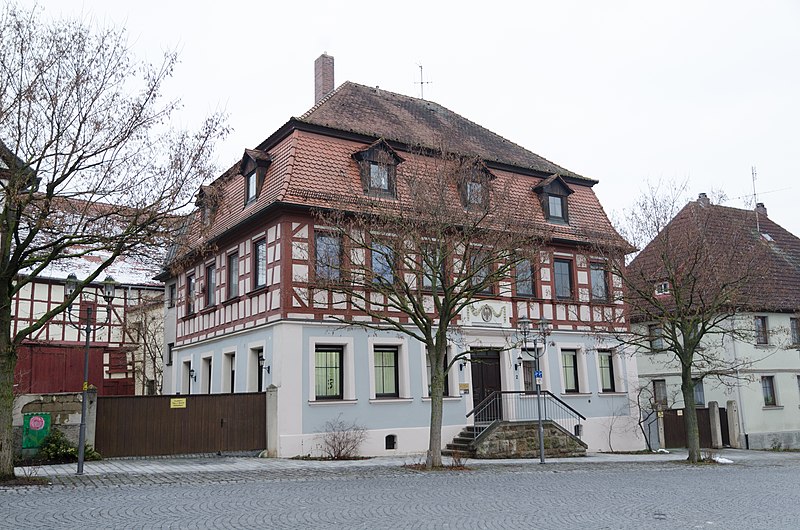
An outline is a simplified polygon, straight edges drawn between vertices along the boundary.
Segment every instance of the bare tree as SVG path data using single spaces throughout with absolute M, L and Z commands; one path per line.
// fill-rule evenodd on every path
M 196 133 L 171 129 L 168 122 L 178 102 L 162 102 L 161 90 L 176 64 L 175 54 L 167 54 L 159 65 L 137 62 L 129 51 L 123 31 L 110 28 L 95 28 L 80 20 L 43 21 L 39 8 L 28 11 L 8 3 L 0 13 L 0 135 L 2 215 L 0 229 L 0 480 L 13 475 L 11 426 L 12 386 L 18 345 L 63 310 L 120 255 L 137 255 L 147 260 L 153 248 L 162 249 L 181 225 L 176 215 L 192 202 L 194 191 L 212 174 L 213 143 L 226 133 L 221 115 L 208 118 Z M 49 267 L 56 267 L 76 256 L 92 254 L 97 266 L 81 280 L 76 291 L 61 303 L 51 304 L 34 322 L 12 328 L 12 298 Z
M 135 384 L 139 387 L 138 393 L 147 395 L 154 394 L 161 394 L 163 379 L 163 365 L 162 360 L 164 341 L 164 323 L 163 296 L 159 295 L 150 297 L 143 296 L 138 305 L 128 308 L 126 323 L 127 327 L 125 331 L 137 345 L 133 353 L 133 367 Z
M 448 344 L 457 343 L 461 313 L 484 297 L 508 294 L 509 277 L 520 263 L 536 266 L 546 233 L 542 225 L 528 215 L 531 185 L 495 178 L 479 159 L 453 155 L 443 149 L 437 153 L 413 153 L 397 169 L 395 199 L 377 197 L 357 199 L 363 192 L 349 194 L 329 209 L 317 212 L 318 223 L 334 241 L 341 241 L 344 253 L 335 244 L 327 248 L 319 237 L 315 249 L 316 270 L 312 282 L 317 288 L 341 295 L 342 301 L 337 304 L 332 297 L 332 307 L 340 309 L 338 319 L 349 324 L 379 330 L 391 330 L 408 335 L 424 345 L 431 368 L 429 381 L 431 402 L 429 447 L 426 460 L 426 467 L 441 467 L 441 429 L 445 378 L 449 370 L 466 355 L 466 350 L 447 357 Z
M 754 331 L 752 320 L 743 319 L 739 313 L 751 309 L 761 300 L 756 291 L 776 288 L 767 279 L 767 244 L 758 233 L 753 213 L 715 205 L 703 195 L 678 211 L 682 194 L 679 186 L 666 186 L 666 193 L 658 186 L 652 186 L 637 202 L 627 219 L 627 225 L 619 229 L 637 243 L 646 245 L 628 267 L 618 267 L 613 272 L 623 283 L 625 301 L 631 323 L 631 333 L 617 336 L 621 342 L 635 346 L 637 351 L 665 368 L 680 374 L 689 461 L 696 462 L 701 458 L 694 392 L 695 383 L 711 376 L 728 383 L 739 377 L 740 371 L 752 363 L 752 359 L 738 358 L 726 354 L 726 340 L 753 340 Z

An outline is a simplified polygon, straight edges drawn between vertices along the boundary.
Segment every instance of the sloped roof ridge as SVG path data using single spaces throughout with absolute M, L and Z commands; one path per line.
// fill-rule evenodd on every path
M 359 90 L 372 91 L 377 90 L 384 94 L 406 102 L 410 102 L 416 105 L 423 104 L 435 107 L 454 116 L 479 130 L 483 134 L 491 136 L 502 142 L 522 151 L 557 170 L 556 172 L 564 176 L 594 182 L 594 180 L 569 170 L 526 148 L 442 105 L 434 101 L 421 99 L 380 88 L 373 87 L 349 81 L 345 81 L 297 119 L 301 121 L 308 122 L 312 114 L 332 98 L 347 88 L 352 87 Z M 466 155 L 476 155 L 489 161 L 514 165 L 518 164 L 494 156 L 493 158 L 483 156 L 478 153 L 456 153 Z M 348 131 L 375 137 L 376 132 L 367 130 L 352 130 Z M 406 140 L 395 137 L 389 139 L 405 143 Z M 553 169 L 545 170 L 531 166 L 530 169 L 548 172 Z M 330 127 L 337 129 L 336 125 Z M 436 148 L 429 145 L 425 147 Z

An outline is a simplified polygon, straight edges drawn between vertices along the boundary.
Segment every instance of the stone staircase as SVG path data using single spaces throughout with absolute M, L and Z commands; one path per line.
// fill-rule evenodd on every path
M 457 455 L 468 458 L 539 458 L 538 423 L 533 420 L 523 422 L 497 422 L 486 425 L 467 425 L 443 451 L 443 455 L 450 456 Z M 556 457 L 585 456 L 587 444 L 555 422 L 547 420 L 543 423 L 545 447 L 545 456 L 551 458 Z

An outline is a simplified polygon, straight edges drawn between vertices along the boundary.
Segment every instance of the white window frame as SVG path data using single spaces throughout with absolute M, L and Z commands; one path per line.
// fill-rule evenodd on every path
M 354 339 L 350 337 L 314 336 L 308 339 L 308 371 L 307 378 L 308 388 L 307 395 L 309 403 L 339 404 L 349 402 L 356 403 Z M 317 346 L 333 346 L 342 348 L 342 399 L 328 400 L 320 400 L 316 399 L 315 380 L 316 352 Z
M 422 391 L 424 399 L 430 399 L 430 390 L 429 392 L 430 383 L 428 375 L 428 359 L 426 345 L 421 344 Z M 447 395 L 443 396 L 445 400 L 448 399 L 460 399 L 458 388 L 459 379 L 458 375 L 454 370 L 455 364 L 448 373 L 447 382 Z M 451 362 L 454 355 L 451 345 L 448 344 L 446 352 L 447 363 Z
M 585 343 L 557 343 L 555 347 L 558 356 L 560 391 L 562 396 L 570 396 L 590 394 L 590 390 L 587 367 L 587 356 Z M 566 392 L 564 387 L 565 377 L 562 356 L 562 350 L 572 350 L 576 351 L 576 362 L 578 370 L 578 392 Z
M 407 340 L 403 338 L 377 337 L 370 337 L 368 341 L 369 360 L 368 358 L 369 382 L 370 400 L 383 401 L 390 401 L 400 399 L 411 399 L 410 376 L 409 366 L 408 347 Z M 398 392 L 398 397 L 394 398 L 377 398 L 376 393 L 375 368 L 375 348 L 390 347 L 397 348 Z

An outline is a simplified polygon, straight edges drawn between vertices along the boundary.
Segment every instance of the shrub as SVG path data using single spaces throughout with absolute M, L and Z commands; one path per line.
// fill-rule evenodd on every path
M 321 449 L 324 456 L 336 460 L 349 459 L 356 458 L 361 445 L 367 437 L 366 429 L 354 422 L 350 423 L 343 421 L 340 413 L 336 418 L 328 421 L 323 426 L 324 432 L 320 435 L 321 441 Z
M 63 463 L 76 462 L 78 459 L 78 448 L 67 439 L 63 432 L 57 429 L 54 429 L 45 437 L 35 459 L 43 463 Z M 101 456 L 92 447 L 87 445 L 84 452 L 84 459 L 87 461 L 100 460 Z

